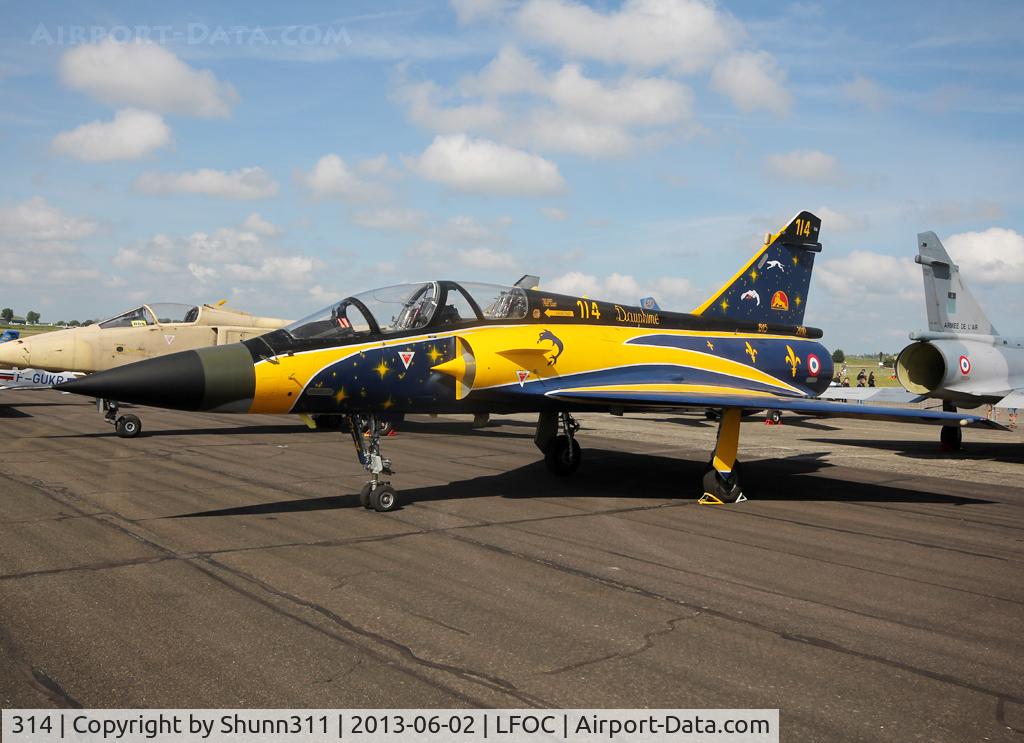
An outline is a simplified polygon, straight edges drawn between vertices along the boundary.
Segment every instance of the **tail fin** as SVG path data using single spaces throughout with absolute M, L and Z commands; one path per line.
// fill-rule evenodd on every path
M 935 332 L 959 332 L 984 335 L 999 335 L 960 277 L 958 266 L 954 264 L 937 236 L 934 232 L 918 233 L 918 254 L 914 260 L 922 265 L 929 330 Z
M 739 272 L 716 293 L 694 310 L 693 314 L 711 318 L 726 318 L 754 322 L 802 325 L 815 254 L 823 249 L 819 242 L 820 218 L 804 210 L 791 220 L 789 224 L 777 233 L 766 237 L 765 244 Z

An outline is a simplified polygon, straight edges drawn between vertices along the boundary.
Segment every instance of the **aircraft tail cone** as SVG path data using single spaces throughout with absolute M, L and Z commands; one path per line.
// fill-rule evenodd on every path
M 255 375 L 249 351 L 241 343 L 192 351 L 186 351 L 141 361 L 66 382 L 54 387 L 60 391 L 129 403 L 182 410 L 211 410 L 225 412 L 246 412 L 250 407 L 255 389 Z

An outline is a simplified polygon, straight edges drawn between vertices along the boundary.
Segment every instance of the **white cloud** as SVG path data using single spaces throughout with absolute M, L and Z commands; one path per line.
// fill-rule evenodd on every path
M 714 67 L 711 77 L 712 88 L 729 97 L 738 108 L 745 113 L 762 110 L 779 115 L 787 115 L 791 105 L 791 96 L 784 86 L 785 76 L 772 56 L 764 52 L 744 52 L 728 57 Z
M 315 272 L 323 265 L 315 258 L 282 250 L 276 246 L 273 239 L 280 231 L 257 214 L 251 214 L 240 227 L 223 227 L 210 232 L 198 231 L 185 236 L 173 236 L 161 233 L 139 243 L 122 247 L 113 259 L 114 266 L 130 272 L 136 272 L 142 277 L 159 276 L 160 287 L 175 286 L 193 291 L 197 281 L 203 294 L 213 290 L 236 293 L 249 291 L 243 284 L 278 283 L 289 288 L 306 287 L 313 283 Z M 224 284 L 242 282 L 243 286 Z
M 864 229 L 868 226 L 869 220 L 864 216 L 838 212 L 838 211 L 822 206 L 813 212 L 822 220 L 822 228 L 830 232 L 845 232 Z
M 484 247 L 477 247 L 458 251 L 458 260 L 468 267 L 482 270 L 513 269 L 517 265 L 515 259 L 507 253 L 498 252 Z
M 503 122 L 504 115 L 500 108 L 491 103 L 469 104 L 446 106 L 442 105 L 442 101 L 450 99 L 450 94 L 443 92 L 434 82 L 427 81 L 419 83 L 400 86 L 397 92 L 397 97 L 406 107 L 413 122 L 432 131 L 444 133 L 454 133 L 494 129 Z
M 865 250 L 855 250 L 845 257 L 825 259 L 816 264 L 815 279 L 823 291 L 815 290 L 812 285 L 811 292 L 824 301 L 836 300 L 846 304 L 886 297 L 896 296 L 906 301 L 919 302 L 922 294 L 920 269 L 911 258 L 891 256 Z
M 892 101 L 892 94 L 874 81 L 868 78 L 859 75 L 852 80 L 842 85 L 840 89 L 845 97 L 873 111 L 881 110 Z
M 238 97 L 233 87 L 216 79 L 212 72 L 191 67 L 165 48 L 149 41 L 117 42 L 109 38 L 94 44 L 83 44 L 70 49 L 59 60 L 60 79 L 67 87 L 84 92 L 105 103 L 134 106 L 162 112 L 211 117 L 227 117 Z
M 562 50 L 567 56 L 645 68 L 668 67 L 680 73 L 691 73 L 708 67 L 734 44 L 743 32 L 731 16 L 700 0 L 628 0 L 618 9 L 605 14 L 571 0 L 527 0 L 517 15 L 518 27 L 522 34 Z
M 51 151 L 84 161 L 94 162 L 137 159 L 169 144 L 171 140 L 171 130 L 159 114 L 132 108 L 118 110 L 111 122 L 94 121 L 80 126 L 70 131 L 59 133 L 51 143 Z
M 451 242 L 472 243 L 481 243 L 495 241 L 498 237 L 491 228 L 481 223 L 474 217 L 465 215 L 457 215 L 448 220 L 438 233 L 440 239 Z M 498 226 L 508 226 L 502 224 Z
M 785 179 L 818 183 L 834 181 L 838 179 L 840 173 L 838 161 L 835 157 L 816 150 L 800 150 L 771 155 L 765 159 L 768 171 L 772 174 Z
M 95 233 L 98 228 L 96 221 L 71 216 L 58 207 L 52 205 L 39 195 L 20 203 L 10 206 L 0 207 L 0 233 L 19 239 L 46 241 L 77 240 Z
M 457 19 L 460 24 L 467 24 L 498 17 L 512 5 L 511 0 L 451 0 L 451 4 L 456 14 Z
M 698 301 L 693 284 L 687 278 L 675 277 L 661 277 L 651 280 L 639 280 L 628 274 L 613 273 L 603 279 L 593 275 L 576 271 L 572 271 L 541 283 L 544 288 L 553 292 L 636 305 L 642 296 L 654 296 L 662 308 L 675 308 L 688 307 Z
M 308 285 L 312 280 L 316 261 L 308 256 L 287 255 L 285 256 L 268 256 L 255 263 L 229 263 L 224 266 L 224 271 L 227 276 L 237 280 L 260 283 L 279 283 L 289 287 Z
M 372 229 L 404 231 L 414 231 L 422 227 L 427 215 L 419 210 L 395 208 L 383 208 L 373 210 L 357 212 L 351 216 L 352 222 L 359 226 Z
M 980 232 L 968 232 L 951 235 L 943 241 L 950 255 L 960 267 L 962 277 L 967 283 L 976 282 L 985 284 L 1014 283 L 1024 282 L 1024 236 L 1011 229 L 994 227 Z
M 489 97 L 526 92 L 538 92 L 546 87 L 547 81 L 537 61 L 525 55 L 514 46 L 505 46 L 500 50 L 499 54 L 476 75 L 465 77 L 460 84 L 460 88 L 465 95 L 480 95 Z
M 79 285 L 83 282 L 99 282 L 109 278 L 101 275 L 83 254 L 76 241 L 94 235 L 100 226 L 93 220 L 75 217 L 37 196 L 19 203 L 0 207 L 0 262 L 5 268 L 2 278 L 6 284 L 33 287 L 35 294 L 57 287 Z
M 480 138 L 471 138 L 465 135 L 437 136 L 419 157 L 405 159 L 406 166 L 424 179 L 444 184 L 454 190 L 473 193 L 530 196 L 536 196 L 562 192 L 565 184 L 555 164 L 539 156 Z
M 545 207 L 540 210 L 545 218 L 551 221 L 563 221 L 567 219 L 568 215 L 566 211 L 560 208 L 554 207 Z
M 312 194 L 316 198 L 335 198 L 345 201 L 363 202 L 385 199 L 388 195 L 387 189 L 380 184 L 360 177 L 340 156 L 332 153 L 321 157 L 310 172 L 298 174 L 297 178 Z
M 265 219 L 258 212 L 254 212 L 246 218 L 242 224 L 242 229 L 264 236 L 275 236 L 281 233 L 279 228 L 272 223 Z
M 567 110 L 588 118 L 608 123 L 652 126 L 673 123 L 692 116 L 692 93 L 687 87 L 666 78 L 625 78 L 615 83 L 606 85 L 600 81 L 584 76 L 579 65 L 568 64 L 552 76 L 546 92 L 551 100 Z
M 248 167 L 229 172 L 205 168 L 196 171 L 180 173 L 163 173 L 151 172 L 142 174 L 135 180 L 133 187 L 139 191 L 151 194 L 186 193 L 200 194 L 238 200 L 245 200 L 269 198 L 277 194 L 278 185 L 266 171 L 259 167 Z

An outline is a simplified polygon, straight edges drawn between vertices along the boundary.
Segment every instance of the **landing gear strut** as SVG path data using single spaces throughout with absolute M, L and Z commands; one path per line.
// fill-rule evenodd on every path
M 139 436 L 142 430 L 141 420 L 136 416 L 131 414 L 119 415 L 119 402 L 97 398 L 97 407 L 104 416 L 104 420 L 114 426 L 116 435 L 123 438 L 133 438 Z
M 360 503 L 366 508 L 370 508 L 378 512 L 389 512 L 397 509 L 398 505 L 397 491 L 387 481 L 382 479 L 382 475 L 386 477 L 394 474 L 390 460 L 383 457 L 380 451 L 380 439 L 384 432 L 382 420 L 375 414 L 371 413 L 365 416 L 353 415 L 347 416 L 351 435 L 359 461 L 372 478 L 362 487 L 359 495 Z M 363 437 L 364 426 L 369 436 Z
M 706 505 L 720 505 L 743 502 L 747 500 L 740 487 L 740 467 L 736 458 L 738 446 L 739 431 L 742 411 L 736 407 L 722 411 L 715 451 L 709 465 L 702 478 L 703 494 L 698 503 Z
M 940 434 L 940 451 L 947 452 L 960 451 L 962 447 L 962 429 L 958 426 L 942 426 Z M 958 412 L 955 403 L 948 401 L 943 401 L 943 412 Z
M 549 471 L 559 476 L 567 476 L 573 474 L 579 467 L 581 460 L 581 448 L 574 436 L 581 426 L 568 412 L 544 412 L 540 414 L 535 437 L 535 444 L 544 454 L 545 464 Z

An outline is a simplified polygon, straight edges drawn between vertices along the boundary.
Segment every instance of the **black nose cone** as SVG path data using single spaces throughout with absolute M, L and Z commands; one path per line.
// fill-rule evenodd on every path
M 121 402 L 183 410 L 219 410 L 227 412 L 246 412 L 251 404 L 255 388 L 255 376 L 250 352 L 239 343 L 226 346 L 206 348 L 196 351 L 186 351 L 141 361 L 76 379 L 56 386 L 57 390 Z

